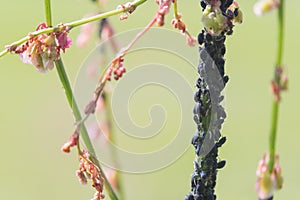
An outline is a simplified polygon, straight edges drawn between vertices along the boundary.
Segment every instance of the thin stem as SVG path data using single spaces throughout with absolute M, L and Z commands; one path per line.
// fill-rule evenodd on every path
M 174 15 L 177 20 L 178 13 L 177 0 L 175 0 L 173 4 L 174 6 Z
M 75 21 L 63 24 L 69 27 L 70 29 L 88 23 L 99 20 L 105 18 L 120 14 L 127 11 L 128 9 L 133 7 L 135 8 L 142 4 L 146 2 L 148 0 L 136 0 L 130 4 L 130 7 L 121 7 L 111 11 L 103 13 L 93 16 Z M 61 30 L 65 27 L 57 24 L 55 27 L 51 27 L 32 32 L 28 36 L 24 37 L 19 40 L 14 42 L 9 45 L 7 45 L 6 49 L 0 52 L 0 57 L 1 57 L 7 54 L 10 50 L 15 48 L 23 43 L 27 41 L 31 38 L 42 34 L 46 34 L 57 31 Z
M 147 25 L 144 29 L 139 32 L 127 46 L 121 49 L 119 54 L 113 60 L 110 64 L 110 66 L 100 78 L 99 77 L 98 85 L 95 91 L 95 98 L 93 102 L 97 102 L 97 101 L 102 93 L 105 86 L 108 80 L 107 77 L 109 75 L 109 71 L 116 66 L 121 58 L 123 58 L 130 49 L 146 32 L 150 30 L 150 28 L 154 25 L 156 21 L 156 17 L 154 17 Z M 80 124 L 85 122 L 92 113 L 93 115 L 92 109 L 89 113 L 88 111 L 84 117 L 84 118 L 77 122 L 77 125 L 81 125 Z M 95 104 L 94 107 L 96 106 Z
M 133 40 L 131 40 L 131 42 L 123 49 L 122 50 L 122 55 L 125 55 L 132 46 L 143 36 L 146 32 L 150 30 L 150 28 L 154 25 L 156 21 L 156 17 L 154 17 L 147 25 L 146 27 L 135 36 Z
M 269 142 L 270 148 L 269 150 L 270 154 L 270 159 L 268 165 L 268 169 L 270 173 L 272 173 L 275 160 L 275 148 L 276 144 L 277 128 L 278 119 L 279 111 L 279 105 L 278 101 L 274 101 L 273 103 L 272 114 L 271 134 L 270 135 L 270 144 Z
M 76 121 L 81 121 L 82 118 L 77 104 L 73 94 L 71 86 L 66 72 L 62 61 L 60 58 L 59 60 L 55 61 L 56 68 L 61 82 L 65 91 L 68 103 L 72 110 Z M 93 146 L 90 139 L 86 128 L 83 122 L 81 125 L 81 131 L 80 129 L 81 136 L 84 142 L 86 147 L 91 155 L 95 158 L 95 163 L 100 170 L 105 180 L 104 184 L 108 193 L 108 194 L 112 200 L 118 200 L 117 196 L 104 173 L 97 158 L 96 159 L 96 154 Z
M 277 59 L 276 64 L 278 68 L 282 63 L 283 52 L 284 38 L 284 0 L 281 0 L 280 3 L 278 10 L 278 44 L 277 55 Z
M 273 104 L 272 113 L 272 118 L 270 136 L 269 147 L 270 159 L 268 165 L 268 169 L 270 173 L 272 173 L 274 165 L 275 160 L 276 144 L 277 128 L 278 124 L 279 108 L 279 102 L 278 100 L 274 100 Z M 275 71 L 277 71 L 277 69 L 281 67 L 282 63 L 283 52 L 284 38 L 284 0 L 281 0 L 280 3 L 278 10 L 278 42 L 277 57 L 276 62 Z M 275 73 L 274 78 L 274 82 L 279 85 L 280 83 L 280 78 L 277 77 L 276 72 Z
M 47 26 L 52 26 L 52 22 L 51 7 L 51 1 L 49 0 L 44 0 L 45 11 L 46 17 L 46 22 Z

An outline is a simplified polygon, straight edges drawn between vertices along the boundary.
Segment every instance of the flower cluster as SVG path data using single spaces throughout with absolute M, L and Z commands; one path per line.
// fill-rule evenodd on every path
M 258 178 L 256 184 L 256 189 L 260 200 L 271 199 L 275 191 L 282 188 L 283 180 L 281 173 L 281 168 L 279 164 L 279 157 L 277 154 L 275 157 L 275 161 L 274 166 L 271 173 L 268 169 L 269 155 L 268 153 L 265 153 L 263 157 L 260 161 L 256 172 Z
M 110 81 L 111 79 L 112 74 L 114 75 L 114 79 L 117 80 L 123 76 L 123 75 L 126 71 L 126 69 L 123 64 L 124 60 L 122 56 L 121 56 L 117 58 L 112 62 L 112 64 L 108 70 L 105 77 L 106 80 Z
M 54 68 L 54 62 L 60 58 L 60 51 L 65 52 L 65 49 L 70 47 L 72 40 L 68 37 L 68 33 L 69 29 L 68 27 L 61 24 L 59 30 L 49 34 L 42 34 L 35 36 L 30 34 L 30 39 L 22 45 L 15 47 L 8 47 L 10 51 L 19 54 L 22 62 L 33 65 L 37 68 L 39 72 L 46 72 Z M 41 30 L 47 28 L 46 24 L 43 23 L 38 26 L 36 30 Z
M 185 200 L 215 200 L 214 188 L 216 184 L 217 171 L 225 166 L 226 162 L 225 160 L 218 161 L 218 150 L 226 141 L 226 137 L 221 137 L 221 128 L 226 116 L 224 109 L 221 104 L 224 98 L 221 93 L 229 79 L 225 72 L 224 66 L 225 62 L 224 57 L 226 50 L 225 45 L 226 35 L 232 34 L 233 23 L 238 21 L 238 17 L 241 12 L 236 3 L 230 0 L 213 1 L 201 0 L 201 6 L 204 13 L 203 21 L 205 28 L 199 33 L 198 37 L 200 60 L 198 67 L 199 77 L 196 82 L 197 90 L 194 96 L 195 104 L 193 112 L 194 114 L 194 120 L 197 126 L 197 131 L 194 135 L 191 142 L 195 149 L 196 156 L 194 164 L 194 172 L 191 179 L 191 192 L 185 198 Z
M 87 150 L 84 150 L 80 153 L 79 158 L 79 162 L 80 160 L 79 166 L 79 170 L 76 171 L 76 174 L 81 184 L 85 184 L 87 183 L 87 179 L 90 179 L 91 180 L 92 188 L 93 186 L 96 190 L 93 200 L 99 200 L 104 198 L 103 192 L 104 178 L 103 178 L 101 173 L 97 166 L 91 161 L 91 156 L 88 152 Z

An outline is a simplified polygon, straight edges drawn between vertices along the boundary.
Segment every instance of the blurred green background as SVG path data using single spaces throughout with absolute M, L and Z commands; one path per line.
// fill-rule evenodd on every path
M 73 131 L 73 119 L 55 70 L 47 74 L 39 74 L 34 67 L 21 63 L 17 55 L 8 55 L 0 59 L 0 132 L 1 136 L 0 145 L 1 156 L 0 166 L 0 199 L 21 199 L 26 200 L 49 199 L 74 199 L 83 200 L 92 198 L 93 190 L 88 186 L 82 186 L 78 183 L 75 173 L 78 163 L 75 151 L 67 156 L 60 151 L 61 146 L 69 137 Z M 254 186 L 256 179 L 255 172 L 259 160 L 267 149 L 272 97 L 269 91 L 269 84 L 272 76 L 276 50 L 276 22 L 277 16 L 275 11 L 261 18 L 256 17 L 252 11 L 254 1 L 239 0 L 239 4 L 244 13 L 244 23 L 235 27 L 233 36 L 227 39 L 226 70 L 231 79 L 226 90 L 226 108 L 228 116 L 223 127 L 223 134 L 227 136 L 228 141 L 221 150 L 219 158 L 228 160 L 226 167 L 219 172 L 216 190 L 218 199 L 242 199 L 246 200 L 257 199 Z M 280 153 L 280 162 L 283 170 L 284 184 L 283 189 L 275 194 L 276 199 L 299 198 L 299 185 L 300 177 L 299 168 L 300 148 L 298 144 L 300 140 L 298 122 L 300 118 L 299 106 L 300 98 L 299 90 L 300 80 L 297 76 L 300 72 L 298 61 L 300 40 L 299 11 L 300 1 L 286 1 L 286 26 L 284 60 L 289 76 L 289 91 L 283 94 L 283 99 L 280 109 L 277 149 Z M 144 174 L 123 174 L 123 183 L 127 199 L 133 200 L 138 199 L 182 199 L 189 191 L 194 155 L 192 146 L 174 164 L 156 172 Z M 1 47 L 22 37 L 34 29 L 44 18 L 43 1 L 1 1 L 0 12 L 0 43 Z M 53 0 L 52 4 L 54 23 L 67 22 L 80 18 L 86 14 L 97 10 L 95 5 L 89 0 L 62 1 Z M 141 7 L 126 21 L 119 21 L 117 17 L 112 17 L 111 21 L 117 32 L 145 26 L 156 11 L 155 1 L 149 1 Z M 72 46 L 63 57 L 72 83 L 75 81 L 80 65 L 96 43 L 96 34 L 89 46 L 84 48 Z M 190 31 L 195 36 L 201 28 L 199 1 L 179 1 L 179 8 Z M 106 10 L 115 8 L 122 1 L 109 1 L 106 6 Z M 79 32 L 78 28 L 72 31 L 70 35 L 74 40 Z M 143 118 L 144 112 L 134 119 Z M 172 20 L 169 14 L 167 22 Z M 165 26 L 171 29 L 171 24 Z M 143 108 L 141 101 L 138 105 Z

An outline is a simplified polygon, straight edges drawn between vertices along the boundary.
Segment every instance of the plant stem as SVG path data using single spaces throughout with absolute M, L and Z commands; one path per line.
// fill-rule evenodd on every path
M 284 0 L 281 0 L 280 3 L 278 10 L 278 43 L 277 56 L 276 67 L 279 67 L 282 63 L 283 52 L 284 36 Z
M 73 94 L 71 86 L 67 75 L 62 61 L 60 58 L 59 60 L 55 61 L 55 63 L 59 77 L 64 89 L 65 89 L 65 93 L 67 98 L 68 103 L 72 110 L 76 121 L 81 121 L 82 118 L 77 104 Z M 84 124 L 82 122 L 81 127 L 81 132 L 80 130 L 81 135 L 86 147 L 91 155 L 95 158 L 95 163 L 100 170 L 105 180 L 104 184 L 105 184 L 106 189 L 111 200 L 118 200 L 118 198 L 112 187 L 108 181 L 107 178 L 104 173 L 96 156 L 96 154 L 93 146 L 90 139 L 86 128 Z
M 66 96 L 68 103 L 72 110 L 76 121 L 80 121 L 82 118 L 71 87 L 69 80 L 62 61 L 60 57 L 55 63 L 59 77 L 65 91 Z M 86 128 L 84 124 L 81 125 L 81 131 L 80 129 L 81 136 L 88 150 L 95 159 L 96 161 L 95 165 L 96 164 L 105 180 L 104 184 L 105 184 L 108 193 L 112 200 L 118 200 L 117 196 L 116 195 L 106 177 L 103 171 L 97 158 L 96 159 L 96 154 L 93 146 L 90 139 Z M 45 5 L 45 11 L 47 27 L 52 25 L 51 14 L 51 4 L 50 0 L 46 0 L 44 1 Z
M 86 18 L 75 21 L 69 23 L 65 23 L 64 25 L 69 27 L 70 29 L 84 24 L 99 20 L 105 18 L 120 14 L 124 12 L 129 8 L 125 7 L 121 7 L 114 10 Z M 10 50 L 11 49 L 18 46 L 27 41 L 32 37 L 42 34 L 46 34 L 57 31 L 61 30 L 65 27 L 57 24 L 55 27 L 51 27 L 32 32 L 29 36 L 24 37 L 19 40 L 14 42 L 9 45 L 7 45 L 6 49 L 0 52 L 0 57 L 1 57 L 7 54 Z M 131 6 L 135 7 L 135 8 L 142 4 L 146 2 L 148 0 L 137 0 L 133 2 L 132 2 Z M 46 0 L 44 1 L 47 2 Z
M 45 11 L 46 17 L 46 22 L 47 26 L 50 26 L 48 27 L 52 26 L 52 22 L 51 7 L 51 1 L 49 0 L 44 0 Z
M 272 114 L 272 118 L 270 135 L 269 148 L 270 158 L 268 164 L 268 169 L 270 173 L 272 173 L 274 165 L 275 160 L 276 144 L 277 129 L 279 112 L 279 101 L 275 100 L 273 102 Z M 281 0 L 280 3 L 278 10 L 278 43 L 277 56 L 275 69 L 274 78 L 274 82 L 279 85 L 280 83 L 280 78 L 277 77 L 276 74 L 277 69 L 281 67 L 282 63 L 283 52 L 284 38 L 284 0 Z
M 174 6 L 174 16 L 177 20 L 178 14 L 178 9 L 177 0 L 175 0 L 173 4 Z

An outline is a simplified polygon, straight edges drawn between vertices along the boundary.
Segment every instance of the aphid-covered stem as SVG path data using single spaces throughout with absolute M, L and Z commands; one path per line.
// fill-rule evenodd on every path
M 205 27 L 198 36 L 200 59 L 198 67 L 199 77 L 196 82 L 197 90 L 194 97 L 196 103 L 194 107 L 194 120 L 197 126 L 197 131 L 193 137 L 192 144 L 195 148 L 196 157 L 194 163 L 194 172 L 191 179 L 191 192 L 185 198 L 185 200 L 215 200 L 216 197 L 214 189 L 216 184 L 217 171 L 225 166 L 226 161 L 217 161 L 218 149 L 225 143 L 226 138 L 221 136 L 220 130 L 226 116 L 224 109 L 220 104 L 224 98 L 221 93 L 228 81 L 228 76 L 225 75 L 224 63 L 225 65 L 224 55 L 226 51 L 225 45 L 226 35 L 232 34 L 233 23 L 238 21 L 238 16 L 242 16 L 236 2 L 224 0 L 218 1 L 200 0 L 203 12 L 203 16 L 202 20 Z

